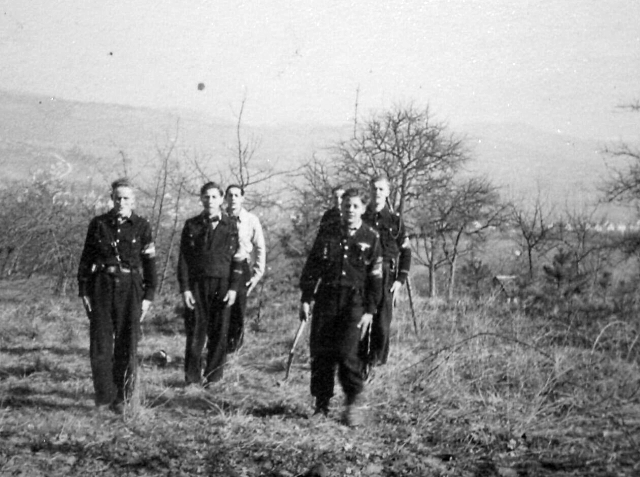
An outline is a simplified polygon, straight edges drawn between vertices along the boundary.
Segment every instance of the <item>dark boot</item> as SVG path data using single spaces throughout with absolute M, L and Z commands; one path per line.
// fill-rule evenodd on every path
M 321 417 L 322 416 L 326 417 L 328 415 L 329 411 L 330 398 L 315 398 L 315 405 L 314 412 L 313 416 Z
M 347 426 L 352 427 L 356 427 L 360 426 L 364 424 L 364 413 L 362 408 L 363 404 L 362 399 L 360 395 L 353 396 L 347 396 L 345 400 L 345 407 L 343 413 L 343 421 Z

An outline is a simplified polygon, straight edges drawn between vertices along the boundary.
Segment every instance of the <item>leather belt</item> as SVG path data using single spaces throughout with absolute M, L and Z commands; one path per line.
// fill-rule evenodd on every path
M 117 274 L 122 273 L 127 274 L 131 273 L 131 269 L 125 267 L 121 267 L 116 265 L 114 266 L 104 266 L 102 270 L 104 272 L 110 274 Z

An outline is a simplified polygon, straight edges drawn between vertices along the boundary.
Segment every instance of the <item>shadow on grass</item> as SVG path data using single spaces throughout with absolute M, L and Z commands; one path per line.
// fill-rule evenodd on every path
M 302 405 L 279 401 L 275 402 L 260 402 L 248 403 L 244 400 L 238 401 L 216 394 L 215 390 L 208 390 L 192 385 L 186 388 L 181 384 L 183 389 L 171 394 L 164 393 L 160 394 L 145 394 L 145 406 L 151 409 L 160 409 L 183 412 L 187 414 L 192 413 L 214 413 L 222 416 L 237 415 L 248 415 L 261 418 L 280 416 L 284 418 L 294 419 L 307 418 L 309 414 Z
M 163 395 L 146 395 L 146 406 L 152 409 L 179 410 L 186 413 L 195 412 L 211 412 L 222 415 L 233 414 L 241 412 L 241 406 L 228 400 L 210 394 L 203 390 L 196 392 L 189 392 L 185 394 L 171 396 Z
M 24 356 L 33 353 L 38 353 L 47 352 L 59 356 L 80 356 L 84 358 L 89 358 L 89 351 L 88 347 L 78 347 L 66 346 L 62 347 L 50 346 L 35 346 L 33 347 L 17 346 L 15 347 L 0 347 L 0 352 L 12 355 Z
M 253 361 L 243 360 L 239 362 L 243 367 L 248 368 L 267 374 L 285 374 L 288 359 L 288 356 L 274 358 L 266 362 L 262 361 Z M 309 364 L 304 360 L 306 358 L 295 356 L 292 364 L 292 368 L 300 368 L 309 370 L 310 368 Z
M 272 403 L 259 405 L 247 409 L 246 413 L 260 418 L 281 416 L 286 419 L 304 419 L 308 418 L 308 412 L 301 406 L 297 404 L 285 403 L 280 402 L 276 403 Z
M 73 379 L 74 374 L 66 369 L 60 367 L 56 364 L 49 363 L 45 360 L 36 360 L 36 362 L 27 364 L 20 366 L 13 366 L 0 368 L 0 382 L 13 377 L 13 378 L 24 379 L 36 374 L 42 373 L 47 375 L 47 379 L 55 383 L 67 382 Z
M 47 395 L 37 394 L 33 395 L 9 395 L 0 400 L 0 408 L 9 408 L 17 410 L 23 410 L 28 408 L 32 408 L 40 410 L 53 411 L 71 411 L 81 409 L 85 409 L 94 408 L 86 403 L 85 396 L 77 396 L 74 394 L 71 398 L 78 401 L 71 403 L 56 402 L 47 398 Z M 50 394 L 58 394 L 54 392 Z
M 6 387 L 3 392 L 3 397 L 0 401 L 3 406 L 7 398 L 12 399 L 18 399 L 27 397 L 48 396 L 52 396 L 64 399 L 80 400 L 91 399 L 93 395 L 90 393 L 83 391 L 69 389 L 69 387 L 49 389 L 46 391 L 37 390 L 28 385 L 23 384 L 19 384 L 11 387 Z

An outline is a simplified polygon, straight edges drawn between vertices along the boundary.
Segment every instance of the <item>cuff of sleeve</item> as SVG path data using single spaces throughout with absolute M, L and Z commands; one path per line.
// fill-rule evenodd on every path
M 302 293 L 301 302 L 310 303 L 313 301 L 313 291 L 305 290 L 303 290 Z
M 406 271 L 400 271 L 398 274 L 397 279 L 401 284 L 405 284 L 408 274 L 408 272 Z
M 155 296 L 155 290 L 153 289 L 149 289 L 145 290 L 143 297 L 144 300 L 153 301 Z
M 375 304 L 366 304 L 365 307 L 365 313 L 375 315 L 377 311 L 377 306 L 376 308 Z
M 80 297 L 87 296 L 87 284 L 84 282 L 79 282 L 78 285 L 78 296 Z
M 243 276 L 243 274 L 241 270 L 232 270 L 229 283 L 229 289 L 237 292 L 240 288 L 242 282 Z

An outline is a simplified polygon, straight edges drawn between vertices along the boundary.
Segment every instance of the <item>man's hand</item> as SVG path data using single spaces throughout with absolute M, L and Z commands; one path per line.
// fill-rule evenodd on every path
M 394 281 L 390 289 L 390 293 L 394 294 L 402 287 L 402 283 L 400 281 L 396 280 L 397 281 Z
M 193 310 L 195 306 L 195 300 L 191 291 L 188 290 L 182 293 L 184 305 L 190 310 Z
M 245 284 L 247 288 L 247 297 L 251 292 L 256 286 L 259 280 L 258 278 L 254 276 Z
M 396 301 L 397 293 L 400 289 L 402 287 L 402 283 L 400 281 L 396 280 L 397 281 L 394 281 L 390 289 L 390 293 L 392 294 L 392 305 L 394 306 L 396 305 Z
M 234 304 L 236 300 L 237 292 L 234 290 L 229 290 L 223 299 L 223 300 L 229 307 L 233 305 Z
M 82 296 L 81 298 L 87 317 L 89 317 L 92 310 L 92 309 L 89 296 Z
M 144 299 L 142 302 L 142 311 L 140 319 L 140 321 L 141 323 L 144 319 L 146 315 L 149 310 L 151 305 L 151 301 L 149 300 Z
M 371 327 L 373 316 L 371 313 L 364 313 L 357 326 L 361 331 L 360 340 L 364 339 L 369 331 Z
M 310 304 L 307 302 L 301 302 L 299 312 L 299 317 L 300 321 L 306 321 L 309 319 L 310 313 Z

